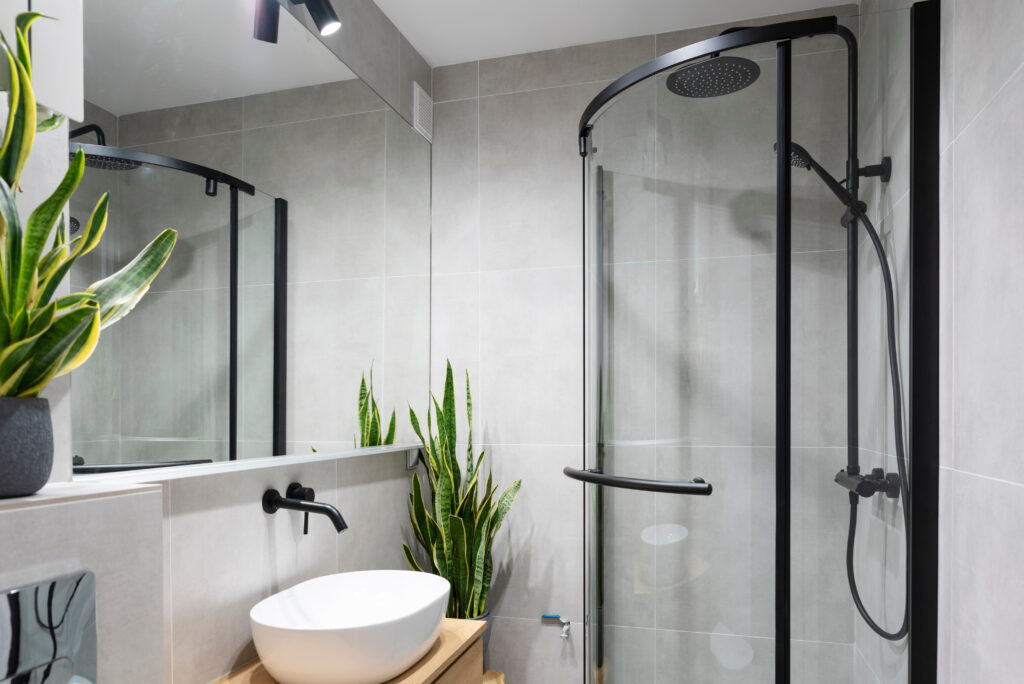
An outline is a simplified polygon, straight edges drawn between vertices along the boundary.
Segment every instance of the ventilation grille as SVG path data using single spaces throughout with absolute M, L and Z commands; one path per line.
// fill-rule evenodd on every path
M 413 82 L 413 127 L 425 137 L 428 142 L 432 141 L 433 103 L 432 99 L 418 83 Z

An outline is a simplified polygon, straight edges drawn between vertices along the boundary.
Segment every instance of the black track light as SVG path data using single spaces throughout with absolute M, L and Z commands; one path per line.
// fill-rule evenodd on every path
M 255 11 L 254 34 L 255 39 L 270 43 L 277 43 L 278 39 L 278 32 L 280 9 L 280 5 L 277 0 L 255 0 Z
M 342 24 L 333 8 L 329 0 L 296 0 L 295 4 L 305 4 L 321 35 L 326 36 L 332 35 L 342 28 Z

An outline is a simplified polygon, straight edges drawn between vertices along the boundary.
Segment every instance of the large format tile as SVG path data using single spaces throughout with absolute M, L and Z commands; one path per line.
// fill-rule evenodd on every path
M 357 78 L 347 80 L 252 95 L 245 98 L 244 127 L 248 129 L 381 110 L 387 106 L 366 83 Z
M 954 371 L 956 430 L 954 444 L 955 468 L 1024 483 L 1024 463 L 1015 455 L 1024 436 L 1024 424 L 1018 419 L 1019 388 L 1024 382 L 1024 371 L 1019 361 L 1021 337 L 1024 333 L 1024 299 L 1016 295 L 1024 285 L 1018 264 L 1024 257 L 1024 239 L 1014 218 L 1024 213 L 1024 198 L 1012 173 L 1024 148 L 1024 132 L 1019 125 L 1019 113 L 1024 107 L 1024 72 L 1019 72 L 994 102 L 957 140 L 955 175 L 955 274 L 955 367 Z M 995 17 L 993 3 L 985 3 L 978 15 Z M 976 39 L 1000 40 L 1001 32 L 996 35 L 978 35 Z
M 494 584 L 486 606 L 493 616 L 535 619 L 546 613 L 555 613 L 575 619 L 582 615 L 583 539 L 582 502 L 583 492 L 578 482 L 562 476 L 562 467 L 579 461 L 579 447 L 510 446 L 488 444 L 488 466 L 501 493 L 516 480 L 523 481 L 520 494 L 495 539 L 493 552 Z
M 413 83 L 417 84 L 430 96 L 432 92 L 432 69 L 401 32 L 399 38 L 399 58 L 398 62 L 399 74 L 399 86 L 400 90 L 398 103 L 395 110 L 409 121 L 413 120 L 414 98 Z
M 583 629 L 578 617 L 572 616 L 573 623 L 568 640 L 560 638 L 560 626 L 557 622 L 541 621 L 539 617 L 532 619 L 493 617 L 490 622 L 491 632 L 487 667 L 504 673 L 508 684 L 577 682 L 582 680 L 584 664 Z
M 386 191 L 385 112 L 381 111 L 252 130 L 245 133 L 245 168 L 247 179 L 266 192 L 289 200 L 289 281 L 294 282 L 328 279 L 381 276 L 384 266 Z
M 791 644 L 791 683 L 796 684 L 820 684 L 824 682 L 831 684 L 854 684 L 854 649 L 852 644 L 843 644 L 793 640 Z
M 657 631 L 650 629 L 642 629 L 607 625 L 604 630 L 602 662 L 593 666 L 603 672 L 603 677 L 594 678 L 612 684 L 653 684 L 656 659 Z M 589 659 L 593 662 L 598 656 L 594 655 Z
M 443 394 L 447 361 L 453 367 L 453 378 L 461 391 L 467 372 L 472 386 L 476 428 L 485 407 L 481 394 L 480 351 L 480 275 L 476 273 L 444 275 L 432 274 L 430 282 L 430 390 L 439 397 Z M 427 407 L 426 396 L 412 407 L 419 413 Z
M 288 298 L 288 404 L 287 413 L 288 437 L 290 441 L 304 441 L 318 448 L 319 442 L 348 441 L 358 432 L 358 389 L 362 375 L 369 372 L 371 363 L 383 358 L 383 340 L 384 282 L 382 278 L 290 284 Z
M 127 147 L 182 138 L 200 136 L 242 129 L 243 105 L 242 97 L 198 104 L 182 106 L 123 115 L 119 119 L 118 144 L 123 147 Z
M 408 496 L 411 485 L 411 472 L 406 470 L 406 454 L 400 453 L 337 460 L 337 489 L 335 495 L 336 505 L 350 527 L 337 538 L 337 567 L 339 571 L 378 569 L 408 569 L 401 544 L 415 545 L 408 516 Z
M 482 96 L 599 81 L 612 80 L 654 57 L 654 36 L 637 37 L 529 53 L 480 61 L 480 92 Z
M 696 682 L 772 682 L 774 670 L 774 640 L 770 638 L 741 636 L 733 634 L 721 625 L 712 633 L 701 633 L 658 629 L 656 639 L 657 648 L 655 682 L 659 684 L 677 684 L 683 677 Z
M 392 410 L 396 413 L 396 442 L 413 442 L 417 440 L 410 424 L 408 410 L 410 406 L 418 410 L 425 406 L 429 396 L 430 384 L 431 316 L 429 275 L 385 279 L 384 310 L 384 335 L 380 369 L 375 375 L 375 383 L 379 390 L 378 399 L 385 430 Z
M 976 2 L 962 1 L 954 3 L 955 23 L 955 76 L 952 84 L 955 94 L 955 122 L 956 134 L 960 134 L 980 110 L 986 107 L 996 93 L 1018 69 L 1024 59 L 1024 43 L 1018 39 L 1024 27 L 1024 14 L 1015 0 L 987 0 Z
M 774 570 L 774 448 L 693 448 L 663 447 L 658 449 L 657 479 L 687 481 L 701 476 L 715 488 L 711 497 L 656 494 L 657 523 L 682 526 L 686 531 L 686 537 L 676 543 L 657 547 L 657 572 L 654 581 L 656 625 L 659 630 L 681 630 L 767 637 L 774 635 L 774 598 L 764 587 L 771 586 Z
M 480 213 L 479 180 L 479 102 L 474 99 L 436 105 L 431 162 L 431 272 L 437 274 L 456 272 L 477 271 L 479 264 L 479 235 Z
M 282 491 L 295 480 L 315 490 L 317 499 L 336 505 L 334 486 L 336 481 L 336 462 L 321 462 L 263 470 L 226 473 L 210 477 L 179 480 L 169 482 L 173 681 L 187 683 L 211 680 L 254 658 L 248 612 L 259 600 L 299 582 L 335 571 L 338 535 L 328 521 L 319 516 L 311 516 L 308 535 L 302 535 L 303 514 L 284 510 L 269 516 L 259 507 L 264 491 L 271 487 Z
M 581 271 L 578 267 L 521 271 L 502 271 L 481 273 L 480 294 L 480 330 L 481 396 L 486 409 L 484 416 L 486 441 L 507 444 L 579 444 L 582 438 L 581 411 Z
M 163 576 L 161 548 L 161 496 L 158 490 L 5 512 L 0 515 L 0 538 L 5 560 L 0 569 L 0 586 L 7 589 L 82 570 L 92 570 L 96 579 L 98 682 L 161 682 L 163 635 L 161 620 L 163 603 Z
M 480 266 L 483 270 L 574 265 L 580 263 L 581 244 L 579 191 L 580 183 L 580 160 L 578 146 L 578 115 L 599 89 L 595 84 L 480 98 Z
M 433 98 L 436 105 L 447 101 L 474 98 L 479 95 L 479 62 L 474 61 L 437 67 L 432 71 L 433 87 Z
M 1019 664 L 1016 657 L 1024 648 L 1024 633 L 1019 628 L 1020 620 L 1019 607 L 1024 598 L 1018 569 L 1020 540 L 1024 534 L 1024 490 L 1019 486 L 954 472 L 952 484 L 952 502 L 955 512 L 952 538 L 953 578 L 954 588 L 951 629 L 952 663 L 952 682 L 984 682 L 1013 681 L 1019 676 Z
M 430 274 L 431 242 L 431 145 L 393 111 L 386 114 L 386 204 L 385 275 L 390 276 L 421 276 Z

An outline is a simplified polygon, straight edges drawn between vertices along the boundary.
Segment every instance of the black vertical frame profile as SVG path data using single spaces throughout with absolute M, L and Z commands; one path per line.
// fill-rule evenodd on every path
M 239 275 L 239 202 L 238 189 L 231 185 L 230 190 L 229 282 L 229 436 L 228 440 L 229 460 L 237 460 L 238 424 L 238 297 Z
M 791 424 L 791 252 L 791 169 L 789 152 L 791 140 L 791 68 L 792 44 L 789 40 L 777 43 L 777 134 L 776 138 L 777 188 L 776 248 L 777 252 L 776 298 L 776 497 L 775 572 L 775 681 L 780 684 L 790 681 L 790 621 L 791 608 L 790 585 L 790 505 L 791 461 L 790 446 Z
M 287 281 L 288 202 L 281 198 L 276 198 L 274 206 L 275 229 L 274 236 L 274 316 L 273 341 L 273 401 L 272 454 L 276 456 L 286 454 L 286 389 L 287 367 Z
M 910 618 L 909 684 L 924 684 L 936 681 L 937 673 L 939 470 L 939 344 L 940 290 L 939 253 L 940 243 L 939 176 L 940 0 L 925 0 L 912 6 L 910 16 L 911 33 L 910 40 L 911 79 L 910 88 L 910 323 L 909 334 L 910 358 L 909 437 L 911 458 L 909 465 L 911 486 L 910 509 L 911 541 L 908 561 Z

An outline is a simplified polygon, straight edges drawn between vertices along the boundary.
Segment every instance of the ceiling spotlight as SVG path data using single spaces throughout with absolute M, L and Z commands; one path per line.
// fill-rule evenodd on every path
M 342 24 L 333 8 L 329 0 L 296 0 L 295 4 L 305 4 L 313 20 L 317 26 L 321 36 L 329 36 L 341 29 Z
M 277 43 L 278 39 L 278 32 L 280 9 L 280 5 L 278 0 L 255 0 L 255 12 L 254 35 L 255 39 L 270 43 Z

